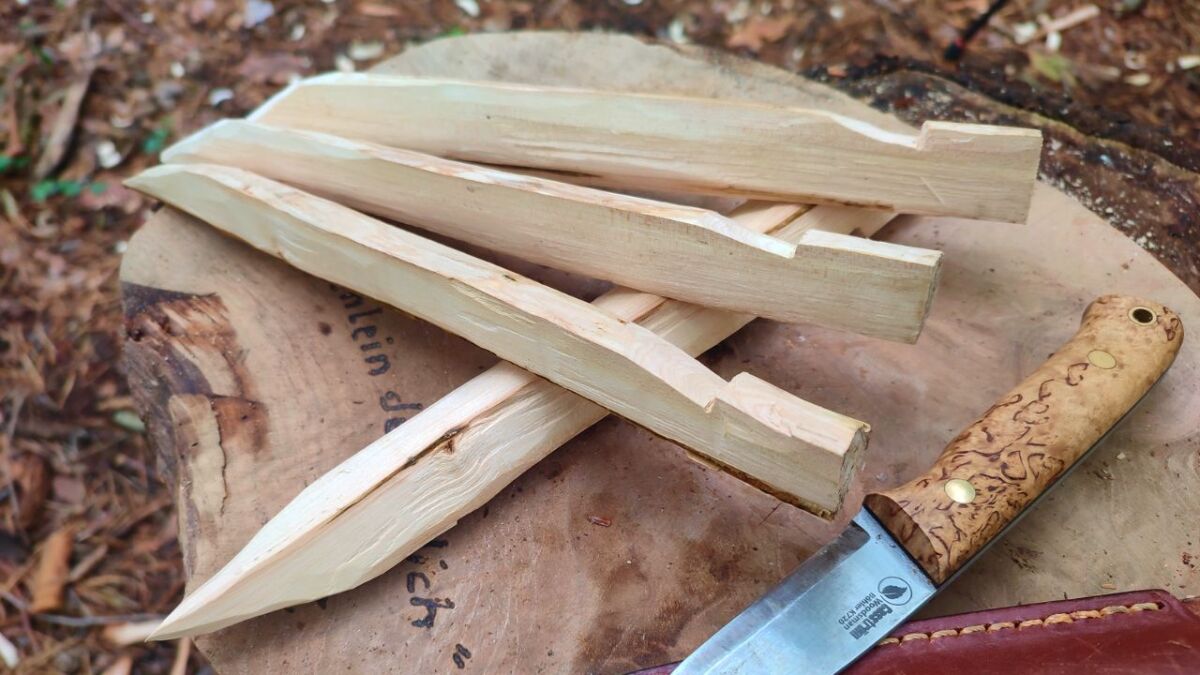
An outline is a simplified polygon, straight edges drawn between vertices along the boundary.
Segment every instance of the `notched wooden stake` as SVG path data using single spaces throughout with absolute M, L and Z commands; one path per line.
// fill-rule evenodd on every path
M 811 232 L 791 243 L 740 226 L 737 222 L 709 210 L 629 196 L 319 133 L 226 119 L 169 148 L 162 158 L 171 163 L 214 163 L 246 169 L 352 207 L 552 267 L 607 280 L 683 301 L 785 321 L 809 322 L 905 342 L 915 342 L 928 311 L 940 266 L 940 252 L 824 232 Z
M 312 483 L 259 531 L 245 548 L 216 574 L 190 593 L 165 621 L 152 638 L 165 639 L 213 631 L 251 617 L 348 590 L 378 576 L 485 503 L 548 454 L 608 414 L 602 407 L 509 363 L 500 363 L 459 387 Z M 753 320 L 751 315 L 719 311 L 618 287 L 592 303 L 619 319 L 638 323 L 692 355 L 706 351 Z M 747 205 L 734 215 L 743 226 L 794 242 L 813 226 L 872 235 L 892 216 L 838 207 L 818 207 L 805 213 L 802 207 L 783 205 Z M 849 418 L 820 415 L 822 435 L 849 449 L 844 465 L 847 474 L 859 466 L 867 427 Z M 453 433 L 455 453 L 426 452 Z M 839 504 L 845 494 L 831 482 L 825 489 L 835 490 Z
M 379 75 L 335 73 L 302 80 L 275 96 L 250 118 L 268 124 L 320 131 L 467 161 L 581 173 L 591 182 L 614 187 L 730 195 L 790 202 L 851 204 L 911 213 L 939 214 L 1022 222 L 1028 213 L 1041 152 L 1041 133 L 1034 129 L 928 121 L 916 135 L 887 131 L 857 119 L 818 110 L 706 99 L 516 84 Z
M 387 303 L 464 338 L 665 437 L 748 476 L 791 503 L 820 514 L 837 510 L 845 486 L 843 466 L 861 445 L 850 432 L 862 424 L 802 401 L 745 373 L 729 383 L 655 333 L 560 292 L 486 262 L 329 201 L 239 169 L 197 164 L 157 166 L 130 180 L 129 185 L 177 207 L 306 272 Z

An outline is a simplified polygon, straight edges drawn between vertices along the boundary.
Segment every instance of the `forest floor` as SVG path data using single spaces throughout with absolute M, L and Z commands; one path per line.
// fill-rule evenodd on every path
M 708 45 L 836 82 L 895 63 L 915 64 L 1010 103 L 1069 120 L 1102 110 L 1096 131 L 1113 138 L 1156 139 L 1154 153 L 1189 170 L 1200 170 L 1200 3 L 1190 0 L 1109 0 L 1100 3 L 1021 0 L 1008 3 L 970 43 L 959 61 L 947 61 L 942 52 L 987 5 L 986 0 L 859 0 L 750 2 L 746 0 L 554 0 L 546 2 L 483 0 L 56 0 L 7 0 L 0 9 L 0 657 L 19 659 L 18 672 L 200 673 L 208 666 L 186 642 L 141 645 L 138 631 L 166 613 L 181 597 L 184 584 L 173 503 L 119 368 L 123 328 L 116 275 L 126 243 L 147 215 L 150 203 L 121 185 L 122 179 L 152 164 L 164 146 L 219 118 L 244 115 L 293 78 L 331 70 L 362 70 L 410 45 L 459 33 L 532 29 L 623 32 L 669 42 Z M 1178 241 L 1166 263 L 1187 279 L 1195 272 L 1197 241 Z M 1163 257 L 1136 227 L 1124 232 Z

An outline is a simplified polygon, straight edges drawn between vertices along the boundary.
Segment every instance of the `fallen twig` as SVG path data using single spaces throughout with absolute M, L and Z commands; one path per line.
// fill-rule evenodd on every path
M 161 622 L 161 617 L 149 620 L 107 625 L 102 632 L 102 638 L 108 644 L 119 647 L 142 643 L 156 630 Z
M 51 614 L 40 614 L 36 617 L 40 622 L 77 628 L 85 628 L 117 624 L 161 621 L 163 615 L 148 613 L 138 613 L 136 614 L 88 616 L 79 617 Z M 27 614 L 30 612 L 28 603 L 8 591 L 0 591 L 0 597 L 20 611 Z
M 77 563 L 70 571 L 68 577 L 68 583 L 76 583 L 86 575 L 107 556 L 109 549 L 106 544 L 102 544 Z
M 190 657 L 192 642 L 190 638 L 184 638 L 179 641 L 178 648 L 171 668 L 170 675 L 186 675 L 188 664 Z
M 11 396 L 11 409 L 9 415 L 0 446 L 0 465 L 4 469 L 3 484 L 10 484 L 15 479 L 11 455 L 11 449 L 16 427 L 17 420 L 24 402 L 24 396 L 20 395 Z M 19 498 L 15 489 L 9 491 L 8 496 L 12 504 L 14 517 L 19 524 L 21 520 L 21 511 Z
M 131 656 L 127 655 L 122 655 L 112 664 L 102 672 L 102 675 L 131 675 L 133 664 L 133 660 Z
M 979 31 L 985 27 L 993 16 L 1008 3 L 1008 0 L 994 0 L 982 14 L 978 15 L 946 49 L 944 53 L 944 58 L 951 61 L 959 59 L 965 51 L 967 45 Z
M 1015 43 L 1020 44 L 1026 44 L 1052 33 L 1060 33 L 1068 29 L 1100 16 L 1100 8 L 1092 3 L 1078 8 L 1059 18 L 1046 21 L 1034 32 L 1028 35 L 1022 35 L 1015 37 Z

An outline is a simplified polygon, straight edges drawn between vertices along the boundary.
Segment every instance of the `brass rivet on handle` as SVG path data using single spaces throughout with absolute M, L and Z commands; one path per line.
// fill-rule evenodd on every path
M 976 493 L 974 486 L 969 481 L 962 479 L 952 479 L 947 481 L 944 487 L 945 492 L 950 499 L 955 502 L 961 504 L 969 504 L 974 500 Z
M 1142 306 L 1138 306 L 1130 310 L 1129 316 L 1132 321 L 1140 325 L 1149 325 L 1155 322 L 1157 318 L 1157 314 L 1150 308 Z
M 1087 354 L 1088 362 L 1097 367 L 1103 369 L 1111 369 L 1115 367 L 1116 363 L 1115 357 L 1109 352 L 1102 350 L 1093 350 Z

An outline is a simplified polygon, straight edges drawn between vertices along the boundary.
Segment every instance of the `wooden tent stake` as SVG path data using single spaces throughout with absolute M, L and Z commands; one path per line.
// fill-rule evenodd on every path
M 308 273 L 382 301 L 458 335 L 506 359 L 686 447 L 759 488 L 807 510 L 829 517 L 838 509 L 863 442 L 862 423 L 804 401 L 745 372 L 728 382 L 655 333 L 582 301 L 464 253 L 336 204 L 237 168 L 198 164 L 156 166 L 129 180 L 127 184 L 179 208 Z
M 225 567 L 192 591 L 164 622 L 152 639 L 167 639 L 213 631 L 245 619 L 354 588 L 383 573 L 492 498 L 528 468 L 608 414 L 604 408 L 509 363 L 501 363 L 480 374 L 317 479 L 265 525 Z M 625 320 L 635 321 L 692 354 L 705 352 L 755 318 L 617 288 L 592 303 Z M 805 212 L 803 206 L 751 204 L 734 215 L 741 225 L 794 242 L 814 226 L 836 232 L 872 234 L 892 218 L 888 214 L 824 205 Z M 374 546 L 358 548 L 345 545 L 348 540 L 376 542 Z
M 619 194 L 319 133 L 274 127 L 228 119 L 211 126 L 168 149 L 162 157 L 172 163 L 214 163 L 238 167 L 358 209 L 552 267 L 578 273 L 684 301 L 785 321 L 803 321 L 905 342 L 915 342 L 927 314 L 939 270 L 941 252 L 811 230 L 793 244 L 745 228 L 713 211 Z
M 1023 222 L 1028 212 L 1041 151 L 1041 133 L 1034 129 L 928 121 L 916 135 L 887 131 L 860 120 L 818 110 L 719 100 L 503 83 L 379 75 L 333 73 L 299 81 L 275 96 L 251 116 L 252 121 L 318 131 L 469 161 L 579 173 L 610 187 L 731 195 L 788 202 L 854 204 L 911 213 L 927 213 Z

